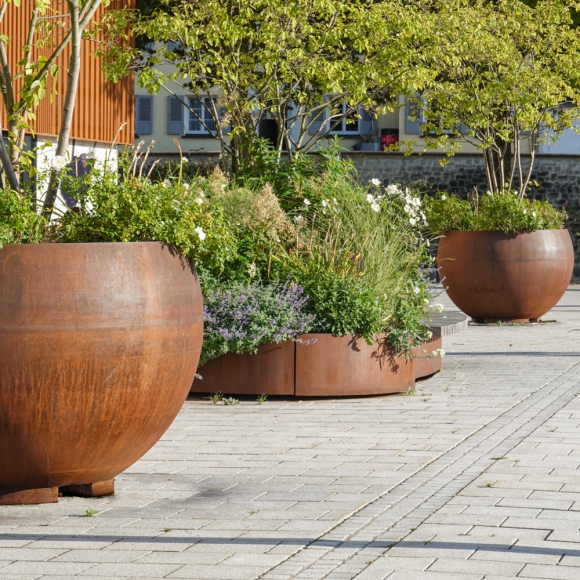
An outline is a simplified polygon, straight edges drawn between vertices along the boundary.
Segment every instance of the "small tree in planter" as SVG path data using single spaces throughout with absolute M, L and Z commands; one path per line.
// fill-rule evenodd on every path
M 533 9 L 522 2 L 449 0 L 436 6 L 439 27 L 437 49 L 432 53 L 433 80 L 425 84 L 415 103 L 428 147 L 443 146 L 452 155 L 459 147 L 460 138 L 475 145 L 482 152 L 489 193 L 481 198 L 476 191 L 470 202 L 443 195 L 427 203 L 429 220 L 434 233 L 442 233 L 437 255 L 438 265 L 452 301 L 478 321 L 506 321 L 525 322 L 538 319 L 557 303 L 569 282 L 573 266 L 573 252 L 569 234 L 563 227 L 565 217 L 546 204 L 532 203 L 524 198 L 530 186 L 535 157 L 540 143 L 555 139 L 566 129 L 574 127 L 579 117 L 580 38 L 573 22 L 574 6 L 559 0 L 539 0 Z
M 482 152 L 489 192 L 496 194 L 510 188 L 517 190 L 521 199 L 530 186 L 535 157 L 540 143 L 556 140 L 565 129 L 576 128 L 575 121 L 580 119 L 580 109 L 576 106 L 580 99 L 580 37 L 573 21 L 574 10 L 570 3 L 557 0 L 539 0 L 533 9 L 520 1 L 500 0 L 496 2 L 457 0 L 438 3 L 436 8 L 438 27 L 436 42 L 430 45 L 433 80 L 426 82 L 419 96 L 412 98 L 416 118 L 423 120 L 421 126 L 429 147 L 442 146 L 451 154 L 458 150 L 461 139 L 475 145 Z

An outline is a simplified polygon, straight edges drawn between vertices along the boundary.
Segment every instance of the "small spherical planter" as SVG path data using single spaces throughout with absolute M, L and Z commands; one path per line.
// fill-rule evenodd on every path
M 442 339 L 439 335 L 426 344 L 413 350 L 413 358 L 407 361 L 404 356 L 393 356 L 391 352 L 377 345 L 370 346 L 359 336 L 335 337 L 329 334 L 308 334 L 298 336 L 296 341 L 287 341 L 277 344 L 265 344 L 260 346 L 256 354 L 227 354 L 210 361 L 199 369 L 202 380 L 195 379 L 191 392 L 208 393 L 221 391 L 228 394 L 306 396 L 348 396 L 379 395 L 404 392 L 413 387 L 416 379 L 435 374 L 441 367 L 441 358 L 431 356 L 434 350 L 441 348 Z
M 203 334 L 203 307 L 198 278 L 191 264 L 159 243 L 5 245 L 0 251 L 0 504 L 56 502 L 59 492 L 87 496 L 105 495 L 113 491 L 113 478 L 145 454 L 170 425 L 184 403 L 197 369 Z
M 515 322 L 535 321 L 555 306 L 565 292 L 573 271 L 574 259 L 573 247 L 568 230 L 543 230 L 526 233 L 505 234 L 501 232 L 473 231 L 444 231 L 438 247 L 437 260 L 440 276 L 449 296 L 456 306 L 477 321 L 488 322 L 504 321 Z

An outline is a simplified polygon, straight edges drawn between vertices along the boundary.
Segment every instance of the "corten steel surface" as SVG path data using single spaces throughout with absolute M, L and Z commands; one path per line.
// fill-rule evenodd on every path
M 564 229 L 535 231 L 530 233 L 508 234 L 501 232 L 475 232 L 453 231 L 444 232 L 439 244 L 437 259 L 440 276 L 451 300 L 464 312 L 474 318 L 492 322 L 497 320 L 514 321 L 526 321 L 539 318 L 551 309 L 562 297 L 570 281 L 574 263 L 573 247 L 568 231 Z
M 51 503 L 58 503 L 59 491 L 58 487 L 51 487 L 49 488 L 45 488 L 22 490 L 0 490 L 0 505 L 29 505 Z
M 413 349 L 413 367 L 415 380 L 416 379 L 427 377 L 441 370 L 442 364 L 442 359 L 439 357 L 435 357 L 432 355 L 433 351 L 442 348 L 442 336 L 434 337 L 426 343 Z
M 245 353 L 241 354 L 229 353 L 210 361 L 201 367 L 198 372 L 202 379 L 196 379 L 193 384 L 191 392 L 211 393 L 221 391 L 228 394 L 243 394 L 294 395 L 294 341 L 285 341 L 277 344 L 273 343 L 260 345 L 256 354 Z
M 122 124 L 126 123 L 117 138 L 117 143 L 134 144 L 134 75 L 130 74 L 116 83 L 106 82 L 102 70 L 102 61 L 94 55 L 95 43 L 90 39 L 83 39 L 81 59 L 82 65 L 71 134 L 71 138 L 111 143 Z M 37 135 L 56 136 L 59 132 L 67 83 L 67 71 L 70 54 L 70 44 L 57 59 L 59 70 L 56 79 L 48 75 L 45 98 L 41 100 L 32 124 Z M 29 0 L 17 6 L 12 2 L 7 5 L 6 13 L 0 25 L 0 34 L 8 35 L 7 56 L 14 76 L 21 68 L 16 64 L 25 57 L 21 48 L 27 44 L 27 36 L 33 2 Z M 49 15 L 54 26 L 52 32 L 54 42 L 58 44 L 69 30 L 68 11 L 65 0 L 51 0 Z M 106 8 L 100 7 L 94 18 L 95 23 L 101 19 L 107 10 L 135 7 L 135 0 L 113 0 Z M 49 48 L 32 48 L 33 60 L 41 56 L 49 57 L 52 52 Z M 5 111 L 0 110 L 0 120 L 4 129 L 8 126 Z M 51 102 L 50 95 L 53 88 L 58 89 Z M 20 87 L 20 80 L 15 80 L 16 87 Z
M 342 337 L 335 337 L 329 334 L 310 334 L 298 336 L 301 341 L 296 343 L 296 373 L 295 396 L 349 396 L 383 394 L 403 392 L 414 386 L 413 362 L 407 362 L 404 356 L 393 356 L 386 350 L 376 344 L 368 345 L 363 338 L 350 335 Z
M 142 456 L 168 428 L 182 406 L 194 377 L 200 353 L 203 329 L 202 299 L 198 279 L 191 265 L 158 243 L 5 245 L 0 251 L 0 489 L 16 490 L 88 484 L 112 479 Z
M 423 347 L 416 347 L 413 351 L 413 361 L 407 362 L 404 357 L 381 356 L 376 346 L 370 347 L 361 339 L 350 336 L 337 338 L 327 334 L 309 334 L 299 336 L 299 342 L 288 341 L 261 345 L 257 354 L 247 354 L 240 355 L 229 353 L 207 363 L 198 370 L 203 380 L 195 379 L 191 393 L 205 393 L 222 392 L 227 394 L 321 396 L 369 395 L 403 392 L 414 385 L 414 379 L 430 376 L 441 369 L 441 358 L 429 356 L 442 345 L 442 337 L 435 337 Z

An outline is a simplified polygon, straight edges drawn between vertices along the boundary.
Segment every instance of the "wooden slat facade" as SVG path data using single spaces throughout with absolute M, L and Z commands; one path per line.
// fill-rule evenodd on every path
M 132 144 L 134 140 L 134 75 L 130 74 L 115 84 L 105 81 L 100 60 L 94 54 L 95 44 L 88 40 L 83 40 L 82 53 L 82 67 L 71 137 L 95 142 L 112 143 L 120 126 L 127 123 L 117 139 L 118 144 Z M 33 124 L 35 132 L 38 136 L 57 136 L 59 128 L 67 82 L 67 68 L 70 51 L 66 48 L 58 59 L 59 70 L 56 80 L 49 78 L 45 97 L 36 111 L 36 120 Z M 26 42 L 29 20 L 34 0 L 23 0 L 19 8 L 10 3 L 0 28 L 0 33 L 6 34 L 9 38 L 8 55 L 14 76 L 18 69 L 17 62 L 23 58 L 22 47 Z M 51 1 L 50 15 L 66 15 L 68 11 L 64 0 Z M 67 18 L 55 18 L 56 22 L 62 23 L 62 27 L 55 27 L 54 34 L 56 42 L 60 41 L 68 31 Z M 126 6 L 133 8 L 136 0 L 113 0 L 107 9 L 118 9 Z M 48 96 L 54 83 L 56 82 L 57 93 L 51 103 Z M 3 119 L 2 127 L 6 128 L 7 118 L 2 110 Z M 105 9 L 100 7 L 95 19 L 100 17 Z

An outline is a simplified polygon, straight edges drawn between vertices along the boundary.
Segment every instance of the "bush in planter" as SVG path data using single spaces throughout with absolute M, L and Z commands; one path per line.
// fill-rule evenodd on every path
M 308 300 L 303 288 L 295 284 L 262 284 L 258 282 L 237 282 L 220 284 L 210 280 L 206 277 L 204 281 L 204 343 L 200 365 L 227 352 L 239 353 L 256 353 L 259 345 L 272 342 L 281 342 L 310 331 L 315 317 L 305 312 L 305 305 Z
M 391 185 L 385 188 L 376 180 L 366 187 L 357 183 L 351 164 L 334 159 L 332 163 L 340 166 L 340 179 L 336 180 L 326 171 L 307 180 L 307 191 L 311 197 L 302 197 L 306 188 L 297 190 L 291 213 L 300 231 L 297 246 L 279 258 L 277 274 L 303 285 L 310 298 L 306 308 L 316 316 L 315 329 L 339 336 L 347 334 L 362 334 L 367 342 L 372 343 L 377 332 L 385 332 L 394 351 L 408 353 L 412 346 L 424 342 L 429 335 L 421 320 L 425 313 L 423 270 L 428 261 L 427 249 L 428 241 L 423 238 L 421 228 L 425 221 L 420 199 L 410 190 Z
M 489 193 L 481 197 L 476 194 L 469 200 L 443 194 L 425 200 L 426 212 L 433 232 L 442 234 L 437 251 L 437 261 L 441 277 L 445 280 L 448 295 L 459 308 L 476 320 L 494 322 L 498 320 L 520 322 L 536 320 L 550 310 L 559 300 L 565 291 L 572 273 L 574 258 L 570 236 L 564 228 L 566 212 L 554 208 L 547 202 L 531 201 L 514 192 L 502 191 L 494 194 Z
M 183 256 L 204 267 L 220 270 L 235 253 L 233 238 L 219 208 L 212 208 L 199 193 L 182 184 L 154 184 L 129 172 L 122 164 L 122 177 L 103 166 L 71 184 L 65 175 L 62 181 L 79 206 L 65 213 L 55 207 L 52 218 L 36 213 L 29 192 L 0 191 L 0 297 L 0 316 L 5 323 L 0 335 L 0 439 L 3 451 L 0 455 L 0 503 L 56 501 L 59 486 L 87 485 L 99 494 L 113 492 L 112 479 L 146 452 L 155 443 L 176 416 L 190 388 L 198 362 L 203 334 L 202 296 L 194 269 Z M 158 242 L 162 243 L 94 243 L 90 242 Z M 3 489 L 17 490 L 6 498 Z
M 434 197 L 424 197 L 425 210 L 431 231 L 436 234 L 445 231 L 453 230 L 470 231 L 501 231 L 505 233 L 528 232 L 539 230 L 559 229 L 564 228 L 567 216 L 565 210 L 557 210 L 547 201 L 530 200 L 519 196 L 517 192 L 506 190 L 496 194 L 489 193 L 480 197 L 476 192 L 469 200 L 463 199 L 455 195 L 439 194 Z

